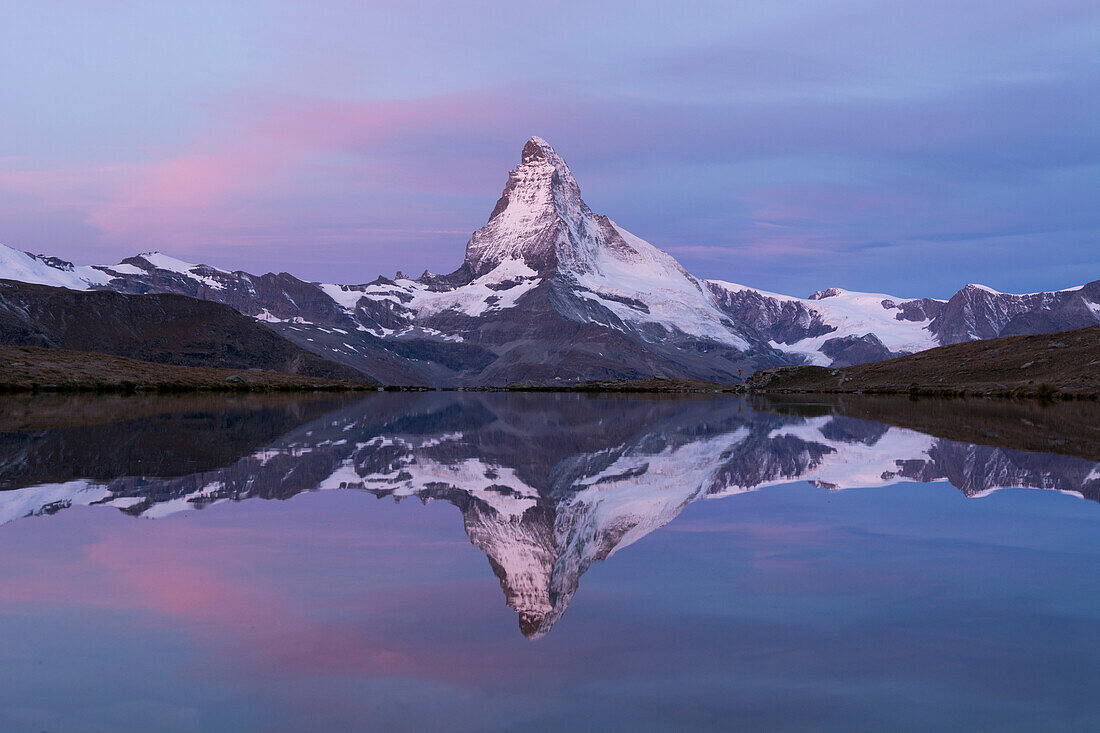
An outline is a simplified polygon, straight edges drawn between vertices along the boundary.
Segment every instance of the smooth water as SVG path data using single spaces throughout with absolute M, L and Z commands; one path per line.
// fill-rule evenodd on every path
M 738 397 L 631 397 L 548 394 L 423 393 L 371 395 L 357 400 L 276 398 L 6 398 L 0 405 L 0 725 L 4 731 L 591 730 L 1100 730 L 1100 465 L 1091 449 L 1054 435 L 1055 454 L 1022 450 L 1046 422 L 1090 431 L 1089 410 L 983 417 L 966 404 L 936 423 L 973 432 L 977 444 L 836 415 L 830 406 L 753 406 Z M 917 420 L 922 405 L 897 403 L 892 413 Z

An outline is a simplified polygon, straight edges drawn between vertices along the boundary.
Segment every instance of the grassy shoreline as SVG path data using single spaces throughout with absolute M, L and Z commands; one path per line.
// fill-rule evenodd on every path
M 152 392 L 159 393 L 200 392 L 355 391 L 376 389 L 375 385 L 362 382 L 335 380 L 278 372 L 191 367 L 156 363 L 98 353 L 23 346 L 0 346 L 0 392 L 9 393 L 119 393 Z

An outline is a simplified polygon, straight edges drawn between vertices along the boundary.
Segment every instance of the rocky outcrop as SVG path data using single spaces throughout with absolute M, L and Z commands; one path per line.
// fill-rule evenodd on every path
M 722 309 L 732 318 L 753 329 L 769 341 L 787 345 L 809 338 L 835 332 L 838 327 L 826 323 L 822 314 L 798 299 L 783 299 L 769 296 L 758 291 L 747 288 L 734 290 L 713 282 L 707 282 L 708 286 Z
M 832 360 L 831 365 L 835 367 L 855 365 L 883 360 L 895 356 L 872 332 L 859 337 L 851 336 L 826 340 L 822 345 L 820 351 Z
M 1100 324 L 1100 280 L 1075 289 L 1019 295 L 1001 293 L 979 285 L 968 285 L 953 296 L 929 326 L 940 344 L 945 345 L 1001 336 L 1046 333 Z

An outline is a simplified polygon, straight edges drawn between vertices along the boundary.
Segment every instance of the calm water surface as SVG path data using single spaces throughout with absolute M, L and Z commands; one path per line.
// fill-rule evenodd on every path
M 974 426 L 976 444 L 809 409 L 755 408 L 739 398 L 639 398 L 556 395 L 430 393 L 373 395 L 355 400 L 188 398 L 5 398 L 0 405 L 0 725 L 4 731 L 589 730 L 1098 730 L 1100 721 L 1100 465 L 1087 448 L 1051 454 L 1020 450 L 1020 429 L 1040 419 L 1022 417 Z M 975 422 L 963 406 L 956 424 Z

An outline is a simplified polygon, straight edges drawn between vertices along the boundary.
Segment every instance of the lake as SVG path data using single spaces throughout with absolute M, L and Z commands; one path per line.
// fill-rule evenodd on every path
M 1100 726 L 1100 420 L 1095 403 L 1048 406 L 985 402 L 764 402 L 726 395 L 607 395 L 427 392 L 338 397 L 265 396 L 0 396 L 0 729 L 7 731 L 582 730 L 1099 730 Z

